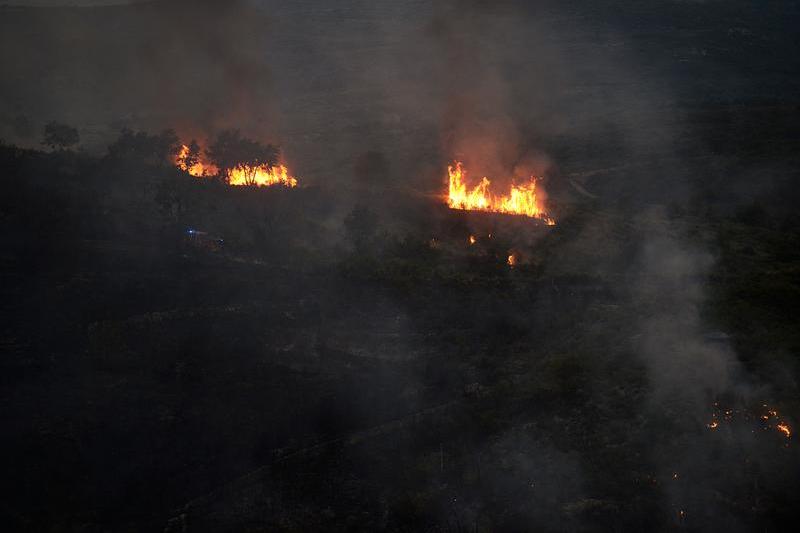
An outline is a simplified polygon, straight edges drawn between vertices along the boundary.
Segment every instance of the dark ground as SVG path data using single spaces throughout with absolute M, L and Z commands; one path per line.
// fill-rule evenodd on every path
M 649 9 L 625 1 L 606 9 L 571 1 L 535 13 L 557 29 L 585 21 L 592 30 L 549 43 L 578 55 L 621 39 L 627 52 L 649 60 L 630 80 L 671 89 L 656 113 L 670 123 L 654 124 L 620 100 L 597 115 L 554 98 L 552 115 L 574 110 L 578 123 L 548 135 L 521 127 L 552 160 L 546 183 L 557 225 L 551 229 L 531 220 L 450 212 L 434 198 L 408 190 L 439 191 L 440 170 L 452 156 L 438 141 L 423 150 L 406 140 L 411 127 L 426 142 L 434 137 L 437 118 L 363 131 L 358 102 L 381 102 L 376 84 L 347 93 L 348 75 L 293 96 L 291 79 L 271 92 L 299 122 L 276 127 L 305 182 L 299 189 L 237 189 L 197 181 L 166 165 L 110 158 L 102 150 L 51 153 L 11 146 L 32 144 L 10 134 L 25 105 L 25 74 L 4 45 L 6 142 L 0 149 L 0 288 L 2 521 L 8 531 L 665 531 L 788 531 L 799 503 L 800 458 L 795 435 L 788 439 L 759 417 L 772 408 L 795 430 L 799 419 L 800 228 L 798 182 L 797 5 L 785 2 L 665 2 Z M 418 165 L 411 187 L 386 181 L 350 184 L 353 163 L 364 146 L 351 139 L 379 130 L 377 145 L 404 171 Z M 298 1 L 283 14 L 296 25 L 271 35 L 289 39 L 274 59 L 291 78 L 318 72 L 297 34 L 315 5 Z M 347 29 L 382 17 L 357 3 L 342 3 L 329 16 L 345 21 L 321 42 L 344 57 L 357 48 L 356 65 L 375 59 Z M 79 28 L 111 16 L 134 26 L 143 7 L 65 12 Z M 14 25 L 38 43 L 42 13 L 11 9 L 0 18 L 5 37 Z M 32 91 L 51 108 L 69 109 L 69 97 L 56 104 L 44 94 L 71 62 L 61 57 Z M 631 91 L 590 76 L 576 94 L 605 101 Z M 222 250 L 210 250 L 185 235 L 190 226 L 226 240 Z M 113 141 L 110 106 L 92 143 Z M 287 50 L 307 54 L 303 69 L 292 70 Z M 336 154 L 330 177 L 318 146 Z M 526 7 L 504 2 L 488 8 L 522 13 Z M 510 250 L 522 259 L 514 269 L 505 264 Z M 629 138 L 633 130 L 650 139 L 644 145 Z M 326 108 L 341 129 L 327 129 Z M 667 127 L 669 145 L 657 142 Z

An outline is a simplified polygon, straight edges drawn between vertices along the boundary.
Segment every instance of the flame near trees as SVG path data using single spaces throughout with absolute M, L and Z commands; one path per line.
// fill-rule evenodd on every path
M 491 192 L 491 182 L 487 177 L 483 177 L 477 185 L 469 189 L 466 183 L 466 170 L 461 162 L 456 162 L 448 167 L 449 185 L 447 203 L 451 209 L 466 210 L 474 210 L 510 214 L 522 215 L 543 220 L 548 225 L 555 225 L 554 219 L 547 215 L 542 204 L 541 197 L 537 198 L 537 183 L 535 177 L 530 177 L 528 182 L 520 185 L 512 184 L 509 194 L 504 196 L 497 196 Z
M 190 146 L 182 145 L 175 159 L 175 163 L 177 167 L 195 177 L 208 177 L 217 175 L 219 170 L 216 166 L 205 161 L 203 161 L 203 157 L 200 149 L 196 142 L 193 140 Z
M 296 187 L 298 183 L 297 179 L 289 174 L 287 167 L 283 165 L 269 166 L 270 165 L 253 166 L 244 164 L 236 166 L 228 172 L 228 184 L 235 186 L 249 185 L 252 186 L 264 186 L 281 185 L 292 188 Z
M 266 186 L 281 185 L 292 188 L 297 186 L 299 180 L 290 174 L 286 166 L 278 162 L 280 151 L 276 146 L 262 144 L 242 137 L 237 130 L 228 130 L 220 133 L 207 150 L 202 150 L 194 140 L 188 145 L 182 145 L 175 158 L 175 163 L 178 168 L 198 178 L 220 176 L 231 186 Z

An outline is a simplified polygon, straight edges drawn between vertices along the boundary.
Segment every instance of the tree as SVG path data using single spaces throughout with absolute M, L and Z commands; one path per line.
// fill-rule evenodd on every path
M 180 187 L 180 181 L 173 179 L 163 179 L 158 185 L 156 190 L 155 201 L 163 214 L 175 221 L 177 221 L 184 209 L 183 198 L 184 200 L 184 192 Z
M 235 168 L 244 170 L 247 184 L 254 184 L 255 175 L 259 167 L 271 167 L 277 164 L 280 152 L 279 148 L 270 144 L 265 145 L 242 136 L 238 130 L 224 130 L 218 134 L 206 153 L 210 160 L 219 170 L 219 176 L 226 180 L 230 171 Z
M 166 129 L 157 135 L 154 148 L 154 155 L 159 158 L 159 162 L 169 162 L 169 164 L 174 164 L 174 156 L 179 152 L 181 145 L 180 141 L 176 133 L 173 129 Z
M 173 162 L 175 155 L 180 151 L 180 142 L 174 131 L 170 129 L 165 130 L 158 134 L 154 135 L 143 132 L 135 132 L 125 127 L 121 132 L 119 138 L 108 148 L 109 156 L 114 159 L 132 160 L 146 164 L 161 165 Z
M 186 169 L 191 169 L 200 162 L 201 150 L 199 145 L 194 138 L 192 139 L 189 145 L 186 153 L 183 157 L 182 162 Z
M 46 124 L 44 130 L 44 136 L 42 144 L 49 147 L 52 151 L 56 149 L 64 151 L 79 143 L 79 135 L 77 129 L 62 123 L 51 121 Z

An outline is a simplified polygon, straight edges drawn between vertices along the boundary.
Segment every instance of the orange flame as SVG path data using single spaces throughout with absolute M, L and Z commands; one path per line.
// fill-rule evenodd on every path
M 205 162 L 199 160 L 190 165 L 186 162 L 189 155 L 190 149 L 187 145 L 182 145 L 175 159 L 175 163 L 177 167 L 195 177 L 206 177 L 216 175 L 219 171 L 215 165 Z
M 721 422 L 732 423 L 739 421 L 744 421 L 757 422 L 763 431 L 772 430 L 776 430 L 783 434 L 786 438 L 790 438 L 792 434 L 791 428 L 785 420 L 782 420 L 777 410 L 769 408 L 767 404 L 761 404 L 764 409 L 760 414 L 754 413 L 748 409 L 731 409 L 721 410 L 718 403 L 715 402 L 711 422 L 705 426 L 713 430 L 720 426 L 720 420 L 717 415 L 722 414 Z
M 240 165 L 229 171 L 228 176 L 228 184 L 235 186 L 256 186 L 260 187 L 264 186 L 281 185 L 292 188 L 296 187 L 298 183 L 297 179 L 289 174 L 287 167 L 283 165 L 273 166 L 269 166 L 265 165 L 256 167 L 252 167 L 247 165 Z
M 535 177 L 531 177 L 527 183 L 520 185 L 511 185 L 510 193 L 506 196 L 495 196 L 490 190 L 491 182 L 487 177 L 483 177 L 479 184 L 470 190 L 465 181 L 466 172 L 461 162 L 455 162 L 455 165 L 448 166 L 449 184 L 447 203 L 451 209 L 466 210 L 476 210 L 500 213 L 523 215 L 543 220 L 548 225 L 555 225 L 555 221 L 546 214 L 536 190 L 537 185 Z
M 298 183 L 297 178 L 290 175 L 287 167 L 283 164 L 275 166 L 263 165 L 255 167 L 241 164 L 226 172 L 226 180 L 229 185 L 236 186 L 263 186 L 282 185 L 292 188 L 296 187 Z M 175 163 L 177 167 L 195 177 L 207 177 L 219 174 L 217 165 L 201 160 L 190 163 L 186 162 L 190 152 L 189 146 L 182 145 L 175 159 Z

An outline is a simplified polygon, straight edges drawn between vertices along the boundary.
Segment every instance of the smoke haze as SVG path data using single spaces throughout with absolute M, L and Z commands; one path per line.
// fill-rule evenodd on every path
M 401 531 L 751 530 L 777 526 L 795 504 L 797 453 L 775 426 L 798 412 L 793 324 L 797 186 L 797 6 L 745 1 L 715 2 L 391 0 L 165 0 L 128 2 L 8 2 L 0 5 L 0 138 L 21 147 L 39 148 L 44 124 L 54 119 L 77 127 L 82 144 L 72 160 L 54 150 L 43 163 L 9 163 L 15 183 L 2 215 L 28 232 L 5 232 L 26 254 L 18 267 L 31 295 L 17 321 L 34 331 L 52 321 L 74 329 L 31 345 L 42 354 L 30 387 L 9 385 L 19 436 L 8 453 L 56 464 L 62 456 L 43 443 L 54 433 L 74 448 L 64 478 L 89 469 L 92 485 L 53 512 L 54 519 L 120 530 L 152 525 L 169 531 L 238 529 L 249 524 L 307 531 L 329 527 Z M 106 150 L 123 128 L 154 132 L 169 128 L 206 146 L 224 128 L 276 146 L 302 185 L 298 191 L 226 191 L 219 183 L 156 181 L 152 168 L 117 168 Z M 508 218 L 449 212 L 442 204 L 447 164 L 462 160 L 472 179 L 487 176 L 500 187 L 536 175 L 555 228 Z M 62 174 L 100 183 L 85 204 L 52 202 L 80 236 L 39 260 L 32 243 L 51 242 L 50 228 L 72 227 L 54 216 L 28 228 L 12 204 L 48 205 L 47 184 L 15 177 L 44 175 L 50 163 Z M 74 403 L 42 401 L 53 370 Z M 79 371 L 64 369 L 69 349 L 83 357 Z M 13 523 L 36 526 L 34 503 Z M 41 429 L 27 427 L 28 411 L 43 411 Z M 142 461 L 118 465 L 113 446 Z M 196 228 L 213 238 L 197 252 Z M 19 501 L 39 503 L 32 484 Z M 87 503 L 108 493 L 99 511 Z M 126 509 L 128 489 L 139 515 Z

